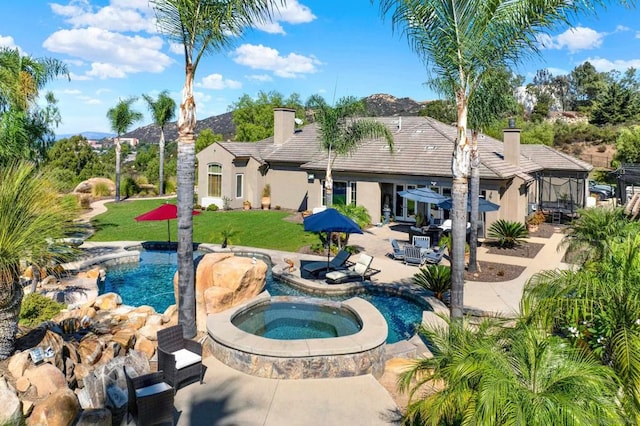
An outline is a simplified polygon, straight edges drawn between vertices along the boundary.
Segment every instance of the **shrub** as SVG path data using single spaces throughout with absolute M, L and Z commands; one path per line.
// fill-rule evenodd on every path
M 30 293 L 24 297 L 21 306 L 19 324 L 26 326 L 32 327 L 49 320 L 59 313 L 66 306 L 38 293 Z
M 81 194 L 79 197 L 79 204 L 82 209 L 89 209 L 91 204 L 92 199 L 90 195 L 85 194 Z
M 93 186 L 92 191 L 92 196 L 97 197 L 102 197 L 109 196 L 111 192 L 108 185 L 104 182 L 98 182 Z
M 176 193 L 177 184 L 175 178 L 170 178 L 172 179 L 165 179 L 164 188 L 165 195 L 166 194 Z
M 206 210 L 209 211 L 216 211 L 220 208 L 215 204 L 209 204 L 211 205 L 207 206 Z
M 139 191 L 139 187 L 135 180 L 131 177 L 129 176 L 125 178 L 125 179 L 122 186 L 121 193 L 127 197 L 129 197 L 138 193 Z
M 225 196 L 223 196 L 223 210 L 230 210 L 231 208 L 231 200 L 229 197 Z
M 58 192 L 67 193 L 73 191 L 78 182 L 78 178 L 76 176 L 72 171 L 65 169 L 56 168 L 51 171 L 51 181 Z
M 500 219 L 492 224 L 488 232 L 488 237 L 497 239 L 498 246 L 505 248 L 511 248 L 518 244 L 523 243 L 525 238 L 529 235 L 526 227 L 523 223 L 504 220 Z
M 451 286 L 451 270 L 448 266 L 440 265 L 428 265 L 424 267 L 421 267 L 419 272 L 414 275 L 413 279 L 413 283 L 423 288 L 433 292 L 436 298 L 440 300 L 443 300 L 444 293 L 450 290 Z

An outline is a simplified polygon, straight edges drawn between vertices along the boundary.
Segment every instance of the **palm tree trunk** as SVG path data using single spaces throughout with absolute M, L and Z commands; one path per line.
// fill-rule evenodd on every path
M 15 337 L 17 332 L 18 320 L 23 294 L 22 288 L 17 281 L 9 285 L 3 286 L 0 292 L 0 360 L 4 360 L 13 354 L 15 347 Z
M 333 185 L 331 157 L 332 154 L 331 147 L 329 149 L 327 166 L 325 180 L 325 205 L 327 208 L 332 207 L 332 203 L 333 199 L 332 194 Z
M 193 338 L 196 334 L 194 268 L 193 257 L 193 206 L 195 173 L 195 143 L 194 132 L 196 121 L 196 115 L 195 102 L 193 96 L 193 82 L 194 74 L 192 65 L 188 64 L 186 68 L 186 76 L 182 102 L 180 106 L 180 115 L 178 123 L 178 154 L 177 177 L 178 183 L 177 194 L 178 216 L 178 294 L 179 322 L 183 327 L 183 334 L 185 338 Z
M 161 196 L 164 195 L 164 163 L 165 137 L 163 127 L 161 127 L 161 132 L 159 144 L 159 193 Z
M 450 249 L 451 271 L 451 297 L 450 314 L 452 319 L 459 319 L 463 317 L 464 270 L 464 255 L 466 239 L 466 226 L 468 187 L 468 177 L 470 166 L 470 155 L 469 142 L 467 136 L 467 104 L 464 91 L 456 92 L 458 114 L 457 133 L 452 162 L 452 173 L 453 177 L 452 188 L 452 206 L 451 215 L 452 225 L 451 234 L 452 245 Z
M 118 202 L 120 201 L 120 185 L 121 163 L 121 146 L 119 136 L 116 140 L 116 167 L 115 174 L 116 172 L 115 181 L 116 179 L 115 185 L 116 189 L 115 196 L 115 201 Z
M 478 134 L 477 130 L 474 129 L 472 133 L 471 154 L 471 168 L 470 191 L 469 195 L 471 207 L 470 212 L 470 225 L 471 229 L 469 242 L 470 248 L 468 271 L 472 273 L 477 272 L 478 268 L 477 261 L 478 231 L 479 190 L 479 153 L 477 144 Z

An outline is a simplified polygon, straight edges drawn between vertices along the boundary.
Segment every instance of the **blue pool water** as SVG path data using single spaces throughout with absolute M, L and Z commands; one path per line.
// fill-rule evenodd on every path
M 133 306 L 148 305 L 154 307 L 157 312 L 164 312 L 169 305 L 176 304 L 173 289 L 173 277 L 177 269 L 177 253 L 168 251 L 141 251 L 139 264 L 126 264 L 109 267 L 106 276 L 106 280 L 99 287 L 100 294 L 111 292 L 119 293 L 125 304 Z M 402 297 L 380 294 L 364 293 L 357 296 L 370 302 L 380 311 L 387 321 L 389 328 L 387 343 L 394 343 L 411 337 L 414 333 L 415 325 L 421 322 L 423 307 L 414 302 Z M 283 283 L 273 279 L 269 273 L 267 277 L 266 288 L 272 296 L 290 295 L 297 296 L 311 296 L 309 294 L 291 287 Z M 332 296 L 327 298 L 340 301 L 348 299 L 353 296 Z M 194 256 L 198 256 L 203 253 L 194 252 Z

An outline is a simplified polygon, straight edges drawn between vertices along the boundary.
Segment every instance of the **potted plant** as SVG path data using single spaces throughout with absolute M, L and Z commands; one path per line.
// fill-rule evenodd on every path
M 526 221 L 527 229 L 530 232 L 535 232 L 539 229 L 539 225 L 545 222 L 546 218 L 543 212 L 538 210 L 529 215 Z
M 245 200 L 243 203 L 243 209 L 246 210 L 250 210 L 251 208 L 251 204 L 249 200 Z
M 271 200 L 270 197 L 271 193 L 270 184 L 265 184 L 263 188 L 262 195 L 261 203 L 262 207 L 263 210 L 267 210 L 270 208 L 270 204 Z

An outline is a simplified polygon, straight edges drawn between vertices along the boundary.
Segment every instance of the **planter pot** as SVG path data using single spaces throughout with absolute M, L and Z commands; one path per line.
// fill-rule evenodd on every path
M 261 205 L 263 210 L 269 210 L 270 206 L 270 197 L 262 197 L 261 201 Z
M 244 204 L 243 205 L 243 209 L 245 210 L 249 210 L 251 209 L 251 205 L 246 203 Z
M 539 227 L 539 225 L 528 224 L 527 227 L 529 233 L 532 233 L 538 231 Z

